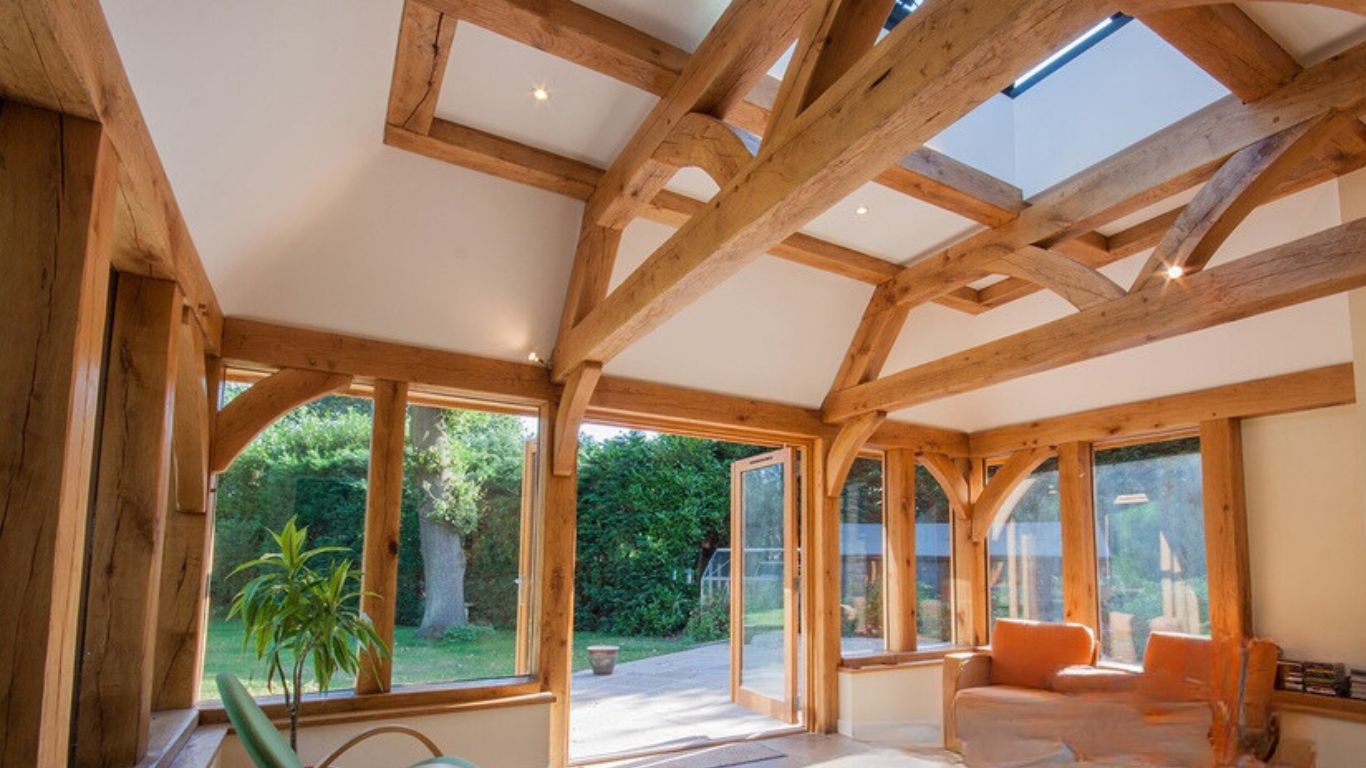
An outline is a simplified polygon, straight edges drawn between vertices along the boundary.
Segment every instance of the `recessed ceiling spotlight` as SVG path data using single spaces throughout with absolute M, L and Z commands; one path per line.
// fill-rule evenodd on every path
M 855 210 L 856 215 L 862 216 L 869 213 L 869 208 L 864 205 L 858 205 Z
M 1169 279 L 1180 279 L 1184 274 L 1184 270 L 1182 266 L 1174 264 L 1167 268 L 1166 274 Z
M 536 364 L 540 364 L 542 360 L 538 353 L 534 351 L 529 352 L 527 356 L 527 360 L 531 363 Z
M 530 92 L 533 99 L 540 102 L 544 102 L 549 100 L 551 95 L 548 89 L 544 86 L 537 86 Z

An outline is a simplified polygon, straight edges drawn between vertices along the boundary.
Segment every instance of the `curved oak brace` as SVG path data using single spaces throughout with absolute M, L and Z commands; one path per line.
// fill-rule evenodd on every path
M 223 472 L 256 435 L 290 410 L 348 386 L 352 381 L 352 376 L 310 370 L 285 368 L 258 382 L 232 400 L 215 416 L 209 470 L 213 473 Z
M 1005 500 L 1022 480 L 1051 457 L 1051 451 L 1040 447 L 1019 451 L 1011 455 L 986 484 L 973 507 L 971 533 L 974 541 L 982 541 Z
M 989 265 L 992 272 L 1036 283 L 1056 293 L 1080 310 L 1121 297 L 1125 294 L 1123 288 L 1097 270 L 1061 253 L 1036 246 L 1029 246 L 1005 256 Z
M 1247 147 L 1231 156 L 1185 208 L 1165 234 L 1139 274 L 1129 292 L 1136 292 L 1157 283 L 1166 269 L 1175 266 L 1187 274 L 1202 269 L 1237 226 L 1258 206 L 1266 201 L 1285 177 L 1314 157 L 1320 145 L 1346 129 L 1357 118 L 1337 113 L 1298 124 Z
M 885 421 L 887 414 L 882 412 L 871 412 L 860 416 L 843 424 L 835 438 L 831 442 L 826 461 L 825 481 L 826 485 L 825 491 L 827 497 L 833 498 L 839 495 L 855 460 L 867 441 L 880 425 Z
M 721 187 L 728 183 L 754 158 L 750 146 L 727 124 L 713 117 L 695 112 L 686 115 L 677 123 L 653 156 L 654 161 L 677 168 L 695 166 L 704 171 Z
M 569 476 L 573 474 L 576 462 L 578 445 L 578 433 L 594 390 L 602 374 L 602 363 L 586 362 L 571 372 L 564 386 L 554 424 L 552 472 L 558 476 Z
M 944 492 L 955 516 L 958 520 L 967 521 L 971 520 L 972 501 L 971 503 L 968 480 L 955 461 L 945 454 L 937 453 L 924 453 L 919 458 L 919 462 L 936 481 Z

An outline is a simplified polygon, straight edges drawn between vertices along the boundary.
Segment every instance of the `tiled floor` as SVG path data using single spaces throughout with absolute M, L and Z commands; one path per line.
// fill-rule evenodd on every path
M 825 768 L 949 768 L 963 765 L 957 756 L 942 750 L 906 745 L 857 741 L 843 736 L 806 734 L 804 733 L 761 740 L 763 744 L 781 753 L 781 757 L 744 764 L 744 768 L 794 768 L 807 766 Z M 651 758 L 626 761 L 616 764 L 604 764 L 593 768 L 670 768 L 670 764 L 691 753 L 660 755 Z M 723 745 L 711 749 L 724 750 Z

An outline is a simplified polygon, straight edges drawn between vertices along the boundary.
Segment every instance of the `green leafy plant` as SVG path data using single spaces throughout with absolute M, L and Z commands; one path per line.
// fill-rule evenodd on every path
M 279 549 L 237 566 L 232 575 L 253 570 L 257 574 L 240 589 L 232 603 L 228 618 L 240 616 L 243 623 L 243 647 L 253 649 L 258 659 L 267 661 L 269 688 L 278 681 L 283 691 L 290 722 L 290 746 L 296 749 L 298 713 L 306 669 L 310 666 L 319 691 L 326 691 L 337 673 L 357 674 L 361 649 L 370 645 L 377 657 L 388 656 L 389 648 L 377 634 L 371 620 L 360 611 L 361 573 L 352 570 L 349 559 L 325 557 L 346 550 L 341 547 L 306 548 L 308 528 L 299 528 L 291 517 L 279 532 L 269 532 Z

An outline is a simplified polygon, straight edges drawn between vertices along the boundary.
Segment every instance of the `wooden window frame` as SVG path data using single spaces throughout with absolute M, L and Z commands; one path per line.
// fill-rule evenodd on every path
M 524 610 L 519 601 L 519 621 L 528 620 L 526 628 L 519 627 L 520 644 L 527 648 L 517 650 L 517 664 L 526 668 L 527 673 L 503 677 L 393 685 L 391 675 L 386 674 L 373 692 L 360 692 L 355 688 L 304 695 L 300 709 L 302 722 L 330 722 L 336 718 L 367 719 L 358 713 L 388 713 L 415 710 L 425 713 L 443 712 L 446 708 L 515 699 L 543 692 L 537 660 L 539 557 L 533 550 L 531 583 L 527 589 L 530 599 Z M 539 407 L 518 401 L 467 397 L 443 392 L 440 387 L 411 384 L 405 404 L 533 417 L 537 418 L 536 453 L 547 456 L 550 427 Z M 269 376 L 271 368 L 235 365 L 222 371 L 224 383 L 252 384 Z M 541 482 L 529 484 L 534 493 L 531 509 L 534 530 L 530 538 L 535 550 L 544 516 Z M 219 701 L 196 701 L 202 724 L 226 723 L 226 713 Z M 282 697 L 273 695 L 255 698 L 271 719 L 287 718 Z M 373 400 L 376 384 L 358 381 L 333 395 Z M 527 531 L 522 531 L 522 544 L 527 542 Z M 369 446 L 373 462 L 375 445 Z M 380 596 L 394 600 L 395 594 Z M 524 478 L 523 491 L 529 487 Z M 367 503 L 367 527 L 370 509 Z

